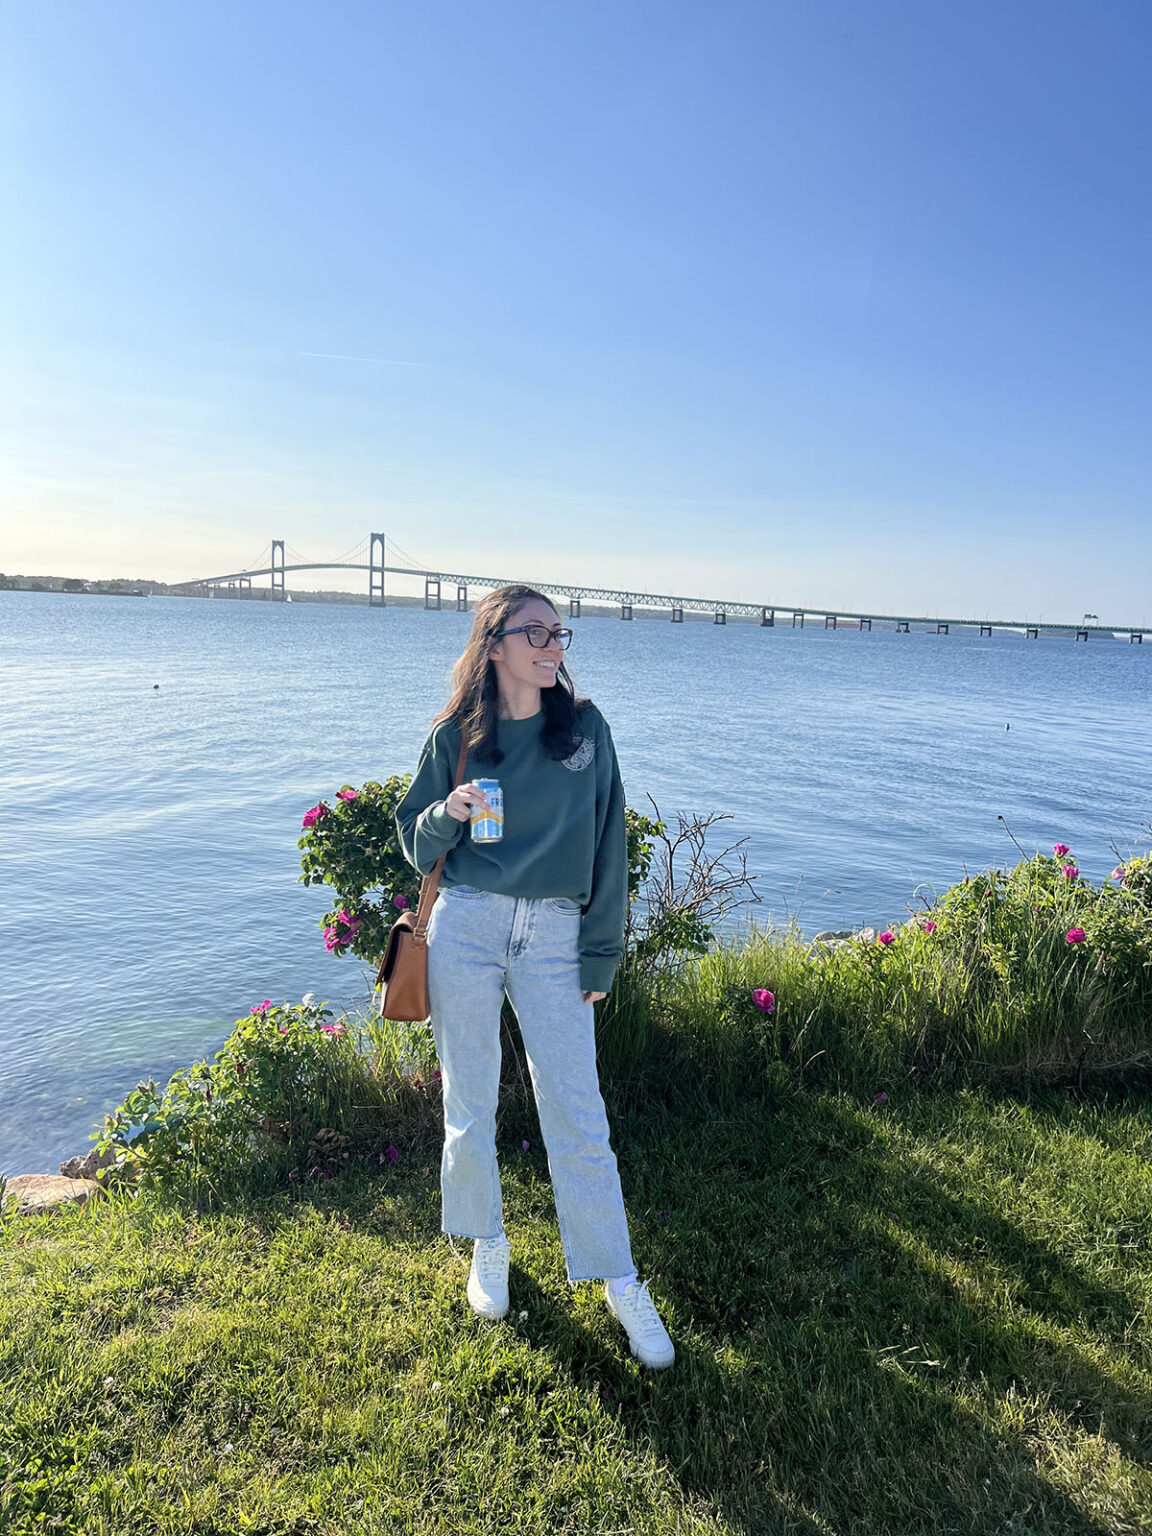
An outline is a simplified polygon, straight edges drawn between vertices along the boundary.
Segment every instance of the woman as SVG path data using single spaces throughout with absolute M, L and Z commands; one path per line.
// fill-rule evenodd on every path
M 442 1074 L 445 1128 L 442 1181 L 444 1232 L 475 1239 L 466 1297 L 479 1316 L 498 1319 L 507 1313 L 510 1246 L 504 1232 L 495 1130 L 501 1056 L 499 1022 L 505 992 L 517 1014 L 547 1150 L 569 1281 L 604 1278 L 608 1306 L 627 1330 L 633 1354 L 652 1369 L 671 1366 L 675 1351 L 646 1287 L 637 1282 L 614 1152 L 597 1077 L 593 1004 L 607 995 L 622 952 L 628 876 L 622 786 L 609 728 L 591 702 L 577 699 L 562 656 L 572 637 L 545 596 L 518 583 L 491 592 L 477 606 L 471 639 L 453 671 L 453 693 L 425 745 L 415 777 L 396 814 L 404 855 L 424 875 L 446 854 L 441 886 L 429 926 L 428 973 L 432 1023 Z M 472 778 L 497 777 L 504 797 L 504 834 L 498 842 L 474 842 L 468 828 L 474 809 L 488 806 Z M 462 739 L 468 746 L 463 781 L 454 787 Z

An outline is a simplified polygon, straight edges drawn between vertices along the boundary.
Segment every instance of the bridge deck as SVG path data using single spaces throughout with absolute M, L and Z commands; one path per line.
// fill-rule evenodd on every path
M 946 625 L 961 628 L 989 628 L 1028 631 L 1039 629 L 1049 633 L 1113 635 L 1123 634 L 1152 636 L 1152 625 L 1043 623 L 1034 620 L 949 617 L 937 615 L 883 614 L 873 610 L 853 610 L 780 602 L 760 603 L 608 589 L 554 581 L 533 581 L 526 583 L 549 594 L 634 608 L 665 609 L 756 617 L 764 613 L 791 614 L 798 617 L 915 625 Z M 327 562 L 271 566 L 171 585 L 171 590 L 212 587 L 275 574 L 322 570 L 353 570 L 423 578 L 446 586 L 495 588 L 519 579 L 365 563 Z

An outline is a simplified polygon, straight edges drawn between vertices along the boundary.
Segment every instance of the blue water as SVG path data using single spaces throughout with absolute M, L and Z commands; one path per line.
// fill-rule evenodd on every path
M 159 1077 L 220 1045 L 233 1020 L 259 999 L 317 995 L 354 1004 L 366 998 L 364 967 L 326 954 L 317 924 L 326 893 L 299 886 L 297 842 L 303 810 L 344 783 L 410 770 L 470 625 L 469 616 L 407 609 L 0 592 L 0 1171 L 44 1170 L 85 1145 L 90 1127 L 144 1075 Z M 996 817 L 1001 812 L 1026 849 L 1069 842 L 1087 875 L 1100 880 L 1138 841 L 1152 811 L 1152 647 L 1101 641 L 761 628 L 584 617 L 569 658 L 579 686 L 599 702 L 612 726 L 631 803 L 731 813 L 730 837 L 748 837 L 749 869 L 762 877 L 760 919 L 797 920 L 805 931 L 900 920 L 914 901 L 972 869 L 1018 857 Z

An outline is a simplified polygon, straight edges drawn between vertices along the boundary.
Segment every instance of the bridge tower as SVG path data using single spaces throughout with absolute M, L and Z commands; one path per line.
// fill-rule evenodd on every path
M 278 592 L 282 598 L 286 596 L 285 573 L 285 544 L 284 540 L 273 539 L 271 547 L 271 593 L 274 601 Z
M 369 547 L 369 606 L 385 606 L 384 579 L 385 555 L 385 536 L 381 533 L 372 532 L 370 536 Z M 379 547 L 379 561 L 376 556 L 377 547 Z

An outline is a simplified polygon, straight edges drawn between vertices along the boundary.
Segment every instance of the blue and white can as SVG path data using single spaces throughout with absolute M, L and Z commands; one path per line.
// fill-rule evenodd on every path
M 487 808 L 474 807 L 471 816 L 471 839 L 476 842 L 488 843 L 501 840 L 503 836 L 504 811 L 502 790 L 498 780 L 485 778 L 472 781 L 473 786 L 481 790 L 488 803 Z

